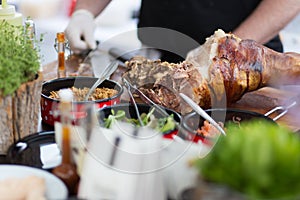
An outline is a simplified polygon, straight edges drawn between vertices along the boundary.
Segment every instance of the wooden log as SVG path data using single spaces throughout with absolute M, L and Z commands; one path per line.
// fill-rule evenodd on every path
M 0 98 L 0 131 L 1 129 L 0 138 L 0 154 L 5 154 L 6 150 L 9 146 L 10 144 L 14 142 L 13 128 L 13 124 L 11 123 L 13 118 L 12 115 L 13 111 L 11 110 L 13 109 L 12 104 L 12 96 L 8 96 L 4 98 Z
M 36 79 L 32 81 L 22 84 L 19 88 L 14 94 L 6 96 L 7 97 L 0 98 L 0 131 L 1 129 L 0 138 L 0 154 L 6 154 L 8 147 L 14 142 L 26 136 L 37 132 L 38 128 L 39 119 L 40 111 L 40 104 L 41 92 L 43 77 L 41 73 L 39 73 Z

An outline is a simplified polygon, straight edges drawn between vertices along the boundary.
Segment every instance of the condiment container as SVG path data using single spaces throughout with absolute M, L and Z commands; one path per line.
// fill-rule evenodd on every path
M 62 127 L 61 125 L 62 131 L 62 144 L 61 148 L 62 160 L 61 164 L 53 169 L 52 172 L 55 175 L 59 178 L 64 182 L 68 189 L 70 194 L 73 195 L 77 193 L 77 188 L 79 181 L 79 176 L 77 173 L 76 164 L 75 166 L 73 159 L 72 161 L 71 148 L 71 121 L 70 117 L 71 115 L 72 103 L 73 96 L 72 91 L 68 89 L 65 89 L 60 91 L 60 95 L 61 101 L 59 108 L 61 112 L 61 119 Z
M 61 32 L 57 33 L 56 44 L 57 42 L 57 49 L 58 57 L 57 61 L 58 61 L 57 73 L 57 77 L 59 78 L 63 78 L 67 76 L 66 71 L 65 62 L 65 53 L 66 41 L 64 32 Z
M 16 12 L 15 6 L 13 5 L 8 5 L 6 1 L 7 0 L 2 0 L 2 3 L 0 7 L 0 19 L 1 21 L 5 20 L 6 21 L 10 24 L 12 25 L 19 26 L 23 25 L 23 17 L 21 13 Z

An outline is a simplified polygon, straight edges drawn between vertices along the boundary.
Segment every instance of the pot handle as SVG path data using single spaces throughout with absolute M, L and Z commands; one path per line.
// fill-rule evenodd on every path
M 275 121 L 282 117 L 283 116 L 287 113 L 289 109 L 297 105 L 300 101 L 300 95 L 297 95 L 287 100 L 285 104 L 281 106 L 278 106 L 272 109 L 266 113 L 264 114 L 267 118 L 268 117 L 272 114 L 274 113 L 278 113 L 278 115 L 273 118 L 273 121 Z

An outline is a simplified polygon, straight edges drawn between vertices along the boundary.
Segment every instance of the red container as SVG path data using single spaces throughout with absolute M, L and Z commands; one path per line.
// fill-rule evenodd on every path
M 54 99 L 49 97 L 51 91 L 57 91 L 61 89 L 74 87 L 78 88 L 82 88 L 86 87 L 91 88 L 94 83 L 98 80 L 98 78 L 92 77 L 70 77 L 64 78 L 54 79 L 43 83 L 41 96 L 41 117 L 43 122 L 49 125 L 53 126 L 55 121 L 59 121 L 58 108 L 59 100 Z M 86 117 L 86 105 L 90 105 L 90 103 L 95 103 L 96 108 L 100 108 L 117 104 L 121 102 L 121 96 L 123 92 L 123 87 L 118 83 L 114 81 L 110 80 L 105 80 L 102 84 L 97 87 L 100 88 L 104 87 L 117 90 L 118 92 L 116 95 L 110 98 L 93 101 L 83 101 L 73 102 L 73 114 L 74 124 L 79 119 Z
M 128 103 L 123 103 L 121 104 L 115 105 L 107 107 L 105 107 L 99 110 L 98 117 L 98 118 L 100 125 L 103 124 L 104 124 L 104 119 L 108 117 L 111 113 L 112 108 L 116 113 L 119 110 L 124 110 L 125 112 L 126 117 L 129 118 L 137 119 L 137 117 L 135 109 L 133 105 Z M 141 115 L 143 113 L 148 113 L 152 107 L 146 104 L 137 104 L 138 109 Z M 165 110 L 169 115 L 173 114 L 174 120 L 179 123 L 181 122 L 181 115 L 176 112 L 170 109 L 165 108 Z M 172 139 L 173 138 L 172 136 L 177 134 L 179 130 L 175 129 L 170 132 L 164 133 L 162 133 L 164 138 L 168 138 Z M 153 113 L 156 118 L 161 118 L 162 116 L 159 112 L 155 110 L 154 113 Z

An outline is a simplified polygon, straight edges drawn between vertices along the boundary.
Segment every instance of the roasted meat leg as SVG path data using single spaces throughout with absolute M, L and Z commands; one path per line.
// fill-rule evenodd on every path
M 242 40 L 234 35 L 225 33 L 221 30 L 217 30 L 214 35 L 207 39 L 206 43 L 189 53 L 186 59 L 187 61 L 192 63 L 200 70 L 202 75 L 206 78 L 216 98 L 220 97 L 226 94 L 227 100 L 230 103 L 234 102 L 240 99 L 244 93 L 255 90 L 267 85 L 280 85 L 289 83 L 300 82 L 300 54 L 294 53 L 279 53 L 252 40 Z

